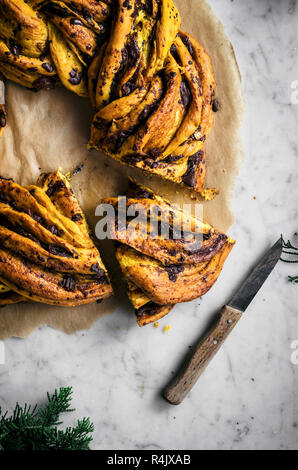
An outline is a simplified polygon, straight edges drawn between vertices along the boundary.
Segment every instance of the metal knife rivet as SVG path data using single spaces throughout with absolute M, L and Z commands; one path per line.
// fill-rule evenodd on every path
M 233 322 L 232 319 L 228 319 L 227 322 L 229 324 L 231 324 Z
M 215 338 L 213 341 L 214 346 L 215 345 L 219 343 L 218 342 Z

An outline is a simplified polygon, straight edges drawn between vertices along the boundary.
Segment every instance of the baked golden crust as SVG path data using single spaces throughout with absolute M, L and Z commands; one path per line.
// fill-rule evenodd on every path
M 210 59 L 203 47 L 193 38 L 185 33 L 178 31 L 180 24 L 179 15 L 166 13 L 165 1 L 160 3 L 165 16 L 153 18 L 141 9 L 134 17 L 134 34 L 127 35 L 120 25 L 119 29 L 123 35 L 119 38 L 118 27 L 111 34 L 111 38 L 106 47 L 105 54 L 109 59 L 109 70 L 117 70 L 117 80 L 113 80 L 107 72 L 107 67 L 100 68 L 99 83 L 104 82 L 105 89 L 97 85 L 100 96 L 96 101 L 96 111 L 91 130 L 90 146 L 100 149 L 122 163 L 137 167 L 201 192 L 204 187 L 206 172 L 205 143 L 213 124 L 212 105 L 215 93 L 215 83 Z M 163 44 L 162 60 L 148 61 L 148 50 L 153 54 L 163 36 L 168 38 Z M 122 52 L 122 59 L 109 53 L 109 46 L 115 40 L 118 52 Z M 136 27 L 145 20 L 147 28 Z M 148 29 L 152 28 L 152 34 L 148 38 Z M 131 52 L 135 61 L 131 64 Z M 132 18 L 127 28 L 131 28 Z M 126 49 L 130 55 L 123 54 Z M 158 26 L 155 34 L 154 25 Z
M 173 309 L 174 305 L 163 305 L 165 306 L 158 305 L 153 302 L 149 302 L 135 311 L 137 322 L 140 327 L 145 326 L 149 324 L 154 323 L 163 318 Z
M 64 86 L 80 96 L 88 97 L 86 74 L 87 69 L 106 33 L 111 17 L 111 1 L 79 0 L 70 1 L 42 0 L 0 0 L 0 71 L 7 78 L 26 87 L 36 89 L 51 89 L 61 82 Z
M 0 291 L 2 303 L 14 301 L 21 301 L 20 297 L 33 301 L 62 306 L 74 306 L 90 303 L 108 297 L 112 292 L 107 272 L 102 262 L 98 251 L 90 237 L 89 230 L 83 213 L 66 177 L 59 170 L 54 173 L 44 175 L 40 178 L 39 185 L 23 187 L 10 180 L 0 178 Z
M 0 281 L 0 307 L 3 307 L 10 304 L 18 303 L 26 301 L 26 299 L 13 291 L 7 286 L 3 284 Z
M 35 89 L 50 89 L 59 83 L 79 96 L 88 97 L 95 112 L 91 128 L 89 147 L 103 151 L 121 163 L 135 167 L 195 190 L 203 194 L 206 172 L 205 142 L 213 125 L 212 105 L 215 93 L 215 81 L 209 56 L 201 45 L 193 38 L 180 30 L 181 18 L 172 0 L 73 0 L 0 0 L 0 71 L 7 78 L 27 87 Z
M 185 213 L 180 209 L 172 205 L 165 199 L 153 193 L 148 189 L 134 184 L 137 192 L 137 196 L 131 191 L 125 201 L 127 214 L 140 213 L 144 216 L 138 222 L 138 230 L 134 230 L 135 225 L 130 223 L 128 217 L 124 225 L 118 214 L 118 198 L 103 198 L 103 203 L 108 204 L 114 207 L 116 216 L 116 224 L 111 226 L 111 238 L 125 244 L 146 255 L 156 259 L 166 266 L 176 264 L 195 264 L 210 261 L 214 255 L 222 250 L 228 240 L 228 236 L 215 229 L 208 224 L 204 223 Z M 165 238 L 161 232 L 152 237 L 152 227 L 159 227 L 167 221 L 169 225 Z M 189 228 L 189 232 L 181 233 L 183 225 Z
M 144 292 L 126 277 L 127 284 L 128 290 L 128 296 L 135 310 L 137 322 L 139 326 L 144 326 L 151 323 L 155 322 L 159 320 L 165 316 L 173 309 L 174 305 L 159 305 L 151 301 L 144 293 Z M 118 252 L 117 257 L 120 262 L 120 257 Z
M 233 241 L 227 241 L 223 248 L 208 262 L 191 265 L 185 264 L 165 266 L 155 259 L 144 255 L 131 248 L 126 246 L 122 246 L 117 249 L 117 258 L 125 277 L 139 287 L 151 301 L 159 305 L 174 304 L 191 301 L 206 294 L 216 281 L 221 271 L 225 261 L 233 246 Z
M 141 326 L 157 321 L 169 312 L 175 304 L 193 300 L 206 294 L 218 279 L 226 259 L 232 249 L 235 242 L 226 235 L 203 223 L 173 206 L 168 201 L 154 193 L 149 189 L 139 185 L 133 180 L 127 195 L 126 206 L 130 211 L 134 206 L 139 215 L 143 209 L 145 220 L 138 218 L 138 223 L 131 226 L 122 222 L 116 210 L 116 217 L 115 224 L 111 224 L 111 237 L 119 242 L 116 253 L 117 258 L 128 287 L 128 295 L 135 309 L 138 323 Z M 169 223 L 171 229 L 165 232 L 159 231 L 154 233 L 151 229 L 151 220 L 158 216 L 157 226 L 161 228 L 163 222 Z M 189 224 L 192 234 L 177 231 L 178 224 L 175 215 L 179 215 L 179 220 Z M 116 199 L 110 198 L 102 200 L 105 204 L 109 203 L 117 210 Z M 159 210 L 153 211 L 154 205 Z M 169 213 L 173 218 L 168 218 Z M 129 222 L 134 224 L 134 219 Z

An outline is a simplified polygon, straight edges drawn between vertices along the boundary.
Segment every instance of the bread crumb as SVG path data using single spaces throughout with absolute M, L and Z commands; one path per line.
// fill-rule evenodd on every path
M 227 171 L 224 167 L 223 172 L 223 173 L 227 173 Z
M 167 333 L 171 328 L 171 327 L 169 324 L 164 327 L 164 332 Z
M 201 197 L 207 201 L 213 200 L 216 196 L 217 195 L 219 194 L 219 190 L 216 188 L 211 188 L 209 189 L 205 189 L 200 193 Z
M 253 199 L 256 200 L 256 196 L 253 196 Z
M 154 325 L 155 328 L 158 328 L 159 326 L 159 322 L 155 322 Z

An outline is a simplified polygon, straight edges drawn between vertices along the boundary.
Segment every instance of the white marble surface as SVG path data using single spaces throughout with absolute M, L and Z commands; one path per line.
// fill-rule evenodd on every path
M 243 133 L 244 139 L 245 161 L 237 182 L 234 203 L 237 221 L 231 232 L 238 242 L 215 289 L 205 296 L 203 300 L 176 307 L 175 313 L 160 323 L 160 328 L 137 329 L 133 315 L 126 310 L 100 319 L 92 330 L 69 336 L 46 327 L 36 331 L 26 340 L 6 339 L 6 364 L 0 367 L 0 405 L 10 410 L 16 401 L 42 402 L 46 393 L 56 387 L 72 385 L 74 390 L 75 417 L 90 416 L 96 427 L 93 449 L 237 449 L 298 448 L 298 365 L 291 365 L 291 341 L 298 339 L 298 286 L 290 284 L 285 280 L 288 273 L 298 273 L 298 268 L 280 263 L 232 335 L 202 377 L 196 387 L 180 407 L 172 407 L 160 398 L 160 392 L 190 345 L 194 344 L 216 311 L 230 296 L 246 273 L 266 248 L 276 240 L 281 232 L 290 238 L 297 231 L 298 135 L 298 105 L 291 104 L 291 83 L 298 78 L 298 3 L 294 0 L 209 0 L 215 12 L 224 24 L 235 49 L 243 77 L 243 87 L 247 104 L 247 114 Z M 172 326 L 170 332 L 165 334 L 162 327 L 168 323 Z

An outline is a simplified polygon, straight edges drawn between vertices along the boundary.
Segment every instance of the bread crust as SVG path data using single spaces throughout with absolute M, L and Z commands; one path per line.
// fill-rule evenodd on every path
M 89 0 L 0 0 L 0 71 L 6 78 L 34 90 L 50 89 L 60 84 L 81 97 L 89 97 L 94 113 L 90 134 L 89 147 L 103 151 L 117 161 L 174 182 L 204 195 L 206 168 L 205 144 L 213 125 L 212 107 L 215 94 L 215 81 L 210 59 L 206 51 L 194 38 L 180 30 L 181 20 L 179 13 L 172 0 L 105 0 L 101 1 Z
M 10 180 L 0 178 L 0 292 L 2 305 L 24 300 L 62 306 L 74 306 L 91 303 L 110 296 L 112 291 L 107 272 L 103 264 L 98 251 L 92 240 L 86 220 L 81 208 L 72 191 L 68 179 L 59 171 L 40 177 L 39 186 L 32 185 L 23 187 Z
M 148 229 L 148 224 L 144 222 L 141 231 L 130 232 L 129 228 L 121 227 L 117 217 L 115 223 L 115 228 L 112 232 L 112 237 L 120 244 L 117 248 L 116 255 L 123 274 L 128 286 L 128 295 L 135 309 L 138 324 L 142 326 L 156 321 L 170 312 L 175 304 L 191 301 L 206 294 L 212 287 L 220 275 L 225 262 L 235 243 L 231 238 L 194 218 L 180 211 L 181 220 L 189 220 L 194 235 L 205 234 L 205 239 L 201 237 L 201 245 L 199 251 L 186 253 L 184 239 L 168 239 L 161 234 L 153 234 Z M 127 208 L 137 204 L 145 208 L 146 215 L 150 214 L 150 208 L 154 204 L 158 204 L 161 223 L 166 213 L 176 214 L 178 209 L 172 206 L 169 201 L 154 193 L 149 189 L 132 181 L 131 186 L 127 194 Z M 116 205 L 116 199 L 104 199 L 104 202 Z

